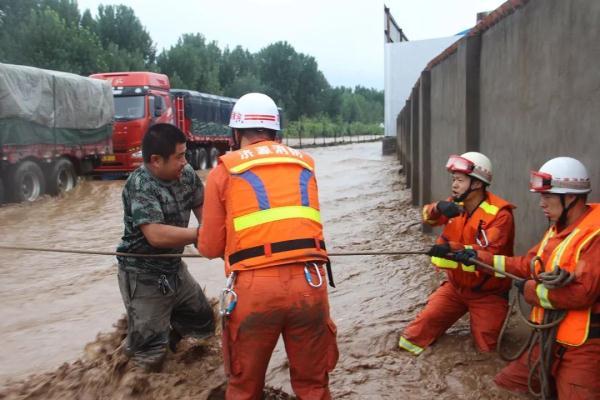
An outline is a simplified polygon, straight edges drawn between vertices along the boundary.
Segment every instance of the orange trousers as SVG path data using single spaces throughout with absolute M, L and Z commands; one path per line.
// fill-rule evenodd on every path
M 405 346 L 400 346 L 418 355 L 423 349 L 430 345 L 441 336 L 460 318 L 469 311 L 470 317 L 471 334 L 479 351 L 485 352 L 494 351 L 499 334 L 508 309 L 508 302 L 504 297 L 494 294 L 465 296 L 460 294 L 451 283 L 446 281 L 429 297 L 427 305 L 404 330 L 401 335 L 405 342 L 410 342 Z
M 330 372 L 336 365 L 338 358 L 338 350 L 336 340 L 336 327 L 330 317 L 325 272 L 320 268 L 323 285 L 319 288 L 313 288 L 308 284 L 303 272 L 304 264 L 293 264 L 248 271 L 238 272 L 234 287 L 238 300 L 236 307 L 225 324 L 223 345 L 226 371 L 230 375 L 225 399 L 261 399 L 265 381 L 265 375 L 271 355 L 280 335 L 282 335 L 289 363 L 291 384 L 298 399 L 331 399 L 328 385 Z M 318 283 L 318 276 L 314 268 L 310 268 L 313 282 Z
M 562 347 L 564 351 L 561 357 L 558 350 L 562 346 L 557 346 L 551 373 L 554 379 L 559 400 L 600 400 L 600 339 L 589 339 L 584 345 L 576 347 Z M 528 354 L 526 351 L 520 358 L 510 363 L 496 375 L 494 382 L 499 386 L 510 391 L 522 393 L 528 393 L 528 377 L 529 373 L 528 362 Z M 535 380 L 533 384 L 534 391 L 539 391 L 539 381 Z M 533 359 L 537 359 L 538 348 L 534 348 Z

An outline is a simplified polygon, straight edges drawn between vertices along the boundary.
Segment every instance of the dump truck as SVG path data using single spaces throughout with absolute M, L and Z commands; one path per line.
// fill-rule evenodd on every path
M 93 171 L 100 163 L 103 155 L 112 153 L 112 129 L 114 113 L 114 106 L 111 86 L 106 82 L 74 74 L 25 66 L 0 63 L 0 201 L 33 201 L 45 194 L 57 195 L 72 189 L 77 183 L 79 176 Z
M 143 71 L 113 72 L 93 74 L 90 78 L 108 81 L 112 87 L 115 106 L 115 120 L 113 136 L 113 145 L 114 153 L 103 156 L 101 165 L 93 171 L 97 174 L 128 174 L 143 164 L 141 146 L 143 137 L 148 128 L 157 123 L 167 123 L 175 125 L 185 133 L 187 138 L 187 149 L 186 158 L 195 170 L 210 168 L 216 165 L 218 156 L 230 149 L 232 144 L 228 124 L 230 114 L 236 99 L 183 89 L 171 89 L 168 76 L 164 74 Z

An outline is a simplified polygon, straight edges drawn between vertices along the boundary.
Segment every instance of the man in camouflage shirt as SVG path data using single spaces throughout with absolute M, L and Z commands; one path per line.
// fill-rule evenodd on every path
M 185 160 L 186 138 L 183 132 L 170 124 L 156 124 L 145 134 L 142 145 L 144 164 L 130 175 L 123 190 L 124 222 L 124 233 L 118 252 L 149 254 L 182 254 L 184 246 L 196 242 L 198 228 L 188 228 L 191 210 L 201 222 L 201 210 L 203 202 L 203 186 L 200 179 Z M 199 285 L 190 274 L 182 258 L 150 258 L 118 257 L 119 265 L 118 280 L 121 293 L 128 314 L 128 329 L 126 352 L 136 365 L 150 371 L 160 370 L 168 347 L 175 351 L 176 343 L 184 336 L 202 338 L 213 334 L 215 328 L 213 312 Z

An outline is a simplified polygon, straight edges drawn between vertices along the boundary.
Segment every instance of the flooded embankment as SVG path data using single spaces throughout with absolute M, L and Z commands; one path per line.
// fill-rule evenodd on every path
M 111 257 L 1 251 L 0 256 L 0 331 L 3 342 L 0 354 L 0 399 L 109 399 L 151 399 L 222 398 L 225 379 L 222 369 L 218 338 L 199 343 L 188 339 L 177 353 L 171 354 L 163 373 L 145 374 L 131 369 L 120 350 L 125 322 L 120 320 L 124 311 L 117 285 L 115 260 Z M 491 379 L 504 364 L 496 355 L 477 353 L 470 339 L 468 320 L 463 318 L 441 339 L 418 358 L 397 350 L 398 334 L 424 305 L 428 295 L 439 285 L 442 275 L 435 272 L 424 256 L 358 256 L 332 259 L 337 288 L 329 290 L 332 315 L 338 327 L 339 363 L 331 375 L 331 390 L 334 398 L 361 399 L 511 399 L 516 397 L 496 388 Z M 306 149 L 315 157 L 327 245 L 333 251 L 353 250 L 368 251 L 418 250 L 428 248 L 434 238 L 420 234 L 420 212 L 410 205 L 410 192 L 405 189 L 396 158 L 381 156 L 381 142 Z M 122 235 L 121 181 L 86 181 L 62 198 L 45 198 L 33 204 L 9 205 L 0 208 L 0 243 L 37 247 L 55 247 L 112 251 Z M 189 259 L 189 269 L 211 297 L 216 297 L 224 282 L 222 262 L 218 260 Z M 267 376 L 267 385 L 291 394 L 288 365 L 280 342 L 272 359 Z M 286 394 L 272 389 L 267 398 L 286 398 Z

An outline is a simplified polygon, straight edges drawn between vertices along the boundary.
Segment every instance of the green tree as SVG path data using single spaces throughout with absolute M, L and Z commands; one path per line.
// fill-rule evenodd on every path
M 110 52 L 111 57 L 119 56 L 123 57 L 128 53 L 121 65 L 129 65 L 129 69 L 137 68 L 140 64 L 148 67 L 155 62 L 156 48 L 149 34 L 136 15 L 132 8 L 122 5 L 115 6 L 109 5 L 100 5 L 98 8 L 98 16 L 92 25 L 86 16 L 86 24 L 89 24 L 100 40 L 104 49 Z M 113 58 L 109 64 L 109 68 L 120 64 L 119 62 Z
M 224 90 L 224 95 L 229 97 L 238 98 L 247 93 L 254 92 L 267 92 L 267 87 L 255 76 L 253 75 L 237 76 Z
M 106 68 L 103 57 L 103 51 L 95 35 L 86 29 L 79 27 L 76 4 L 66 1 L 58 2 L 48 2 L 43 8 L 35 7 L 29 11 L 29 15 L 23 16 L 22 23 L 11 30 L 13 40 L 18 45 L 14 46 L 9 44 L 5 47 L 8 51 L 2 55 L 2 61 L 70 72 L 86 75 Z M 67 15 L 72 19 L 69 23 L 55 10 L 49 6 L 65 6 L 57 8 L 69 11 Z M 2 43 L 6 43 L 6 32 L 0 35 Z M 25 15 L 17 12 L 16 15 Z
M 294 120 L 303 115 L 314 116 L 322 111 L 324 94 L 329 90 L 329 85 L 313 57 L 298 53 L 288 42 L 277 42 L 261 50 L 257 55 L 259 78 L 267 87 L 267 93 L 273 96 L 285 109 L 290 119 Z
M 274 100 L 285 109 L 289 119 L 294 120 L 298 118 L 301 114 L 297 110 L 295 98 L 299 84 L 299 77 L 302 66 L 297 53 L 289 43 L 285 42 L 278 42 L 268 46 L 260 51 L 257 55 L 257 62 L 259 78 L 267 87 L 266 93 L 275 99 Z
M 229 48 L 225 48 L 222 55 L 219 71 L 219 81 L 222 88 L 226 91 L 229 86 L 232 85 L 234 81 L 241 79 L 246 80 L 250 77 L 256 77 L 256 64 L 253 55 L 248 50 L 244 50 L 241 46 L 236 46 L 231 52 Z
M 157 59 L 157 64 L 160 71 L 170 76 L 176 73 L 180 78 L 182 83 L 186 89 L 191 89 L 220 95 L 221 91 L 219 80 L 219 67 L 221 55 L 220 49 L 215 42 L 206 43 L 204 36 L 200 34 L 183 34 L 176 45 L 165 51 L 160 54 Z

